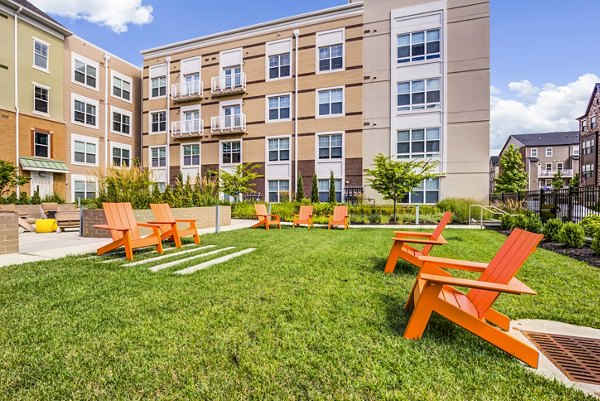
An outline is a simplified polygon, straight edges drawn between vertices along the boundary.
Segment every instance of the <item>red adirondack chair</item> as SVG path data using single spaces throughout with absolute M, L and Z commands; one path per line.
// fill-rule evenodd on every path
M 196 219 L 175 219 L 169 204 L 150 204 L 150 207 L 156 220 L 147 223 L 160 225 L 161 235 L 162 240 L 172 237 L 177 248 L 181 247 L 181 237 L 187 237 L 192 236 L 196 244 L 200 244 L 200 238 L 196 226 Z M 188 227 L 182 229 L 178 227 L 178 223 L 187 223 Z
M 524 362 L 535 369 L 538 365 L 538 351 L 505 332 L 510 329 L 510 318 L 491 308 L 495 301 L 501 293 L 521 294 L 534 294 L 536 292 L 514 277 L 528 257 L 533 253 L 543 236 L 515 228 L 503 245 L 489 264 L 425 256 L 420 257 L 423 263 L 406 305 L 407 309 L 415 307 L 404 333 L 406 339 L 419 339 L 425 330 L 432 312 L 435 312 Z M 458 269 L 482 273 L 478 280 L 457 278 L 442 269 Z M 466 294 L 457 290 L 453 286 L 471 288 Z
M 328 230 L 336 226 L 341 226 L 345 229 L 349 228 L 349 220 L 348 207 L 339 205 L 340 206 L 335 206 L 333 215 L 329 215 Z
M 293 226 L 295 227 L 301 224 L 306 224 L 309 230 L 314 225 L 312 220 L 313 212 L 313 206 L 302 205 L 304 206 L 301 206 L 298 214 L 294 216 L 293 221 Z
M 280 230 L 281 228 L 281 221 L 279 216 L 275 214 L 268 214 L 265 204 L 255 204 L 255 209 L 256 215 L 258 222 L 251 227 L 253 228 L 257 228 L 264 225 L 267 231 L 271 225 L 277 225 Z
M 419 259 L 420 256 L 428 256 L 434 245 L 442 245 L 447 243 L 442 234 L 446 226 L 451 221 L 452 213 L 446 212 L 433 232 L 429 233 L 425 232 L 418 232 L 396 231 L 393 244 L 390 250 L 389 256 L 384 271 L 386 273 L 393 273 L 399 257 L 414 265 L 419 267 L 423 264 Z M 407 244 L 425 245 L 421 251 Z

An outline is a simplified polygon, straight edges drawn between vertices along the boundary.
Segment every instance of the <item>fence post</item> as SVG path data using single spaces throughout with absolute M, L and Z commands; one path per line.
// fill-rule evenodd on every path
M 573 187 L 569 187 L 568 194 L 567 202 L 568 208 L 567 213 L 567 217 L 569 221 L 573 221 L 573 203 L 574 189 Z
M 543 205 L 545 202 L 545 196 L 544 189 L 540 189 L 540 200 L 539 202 L 538 213 L 540 216 L 541 217 L 543 206 Z
M 215 208 L 216 212 L 215 221 L 215 233 L 219 233 L 220 231 L 220 206 L 218 203 Z
M 420 205 L 417 204 L 416 207 L 416 215 L 415 224 L 418 225 L 420 224 Z

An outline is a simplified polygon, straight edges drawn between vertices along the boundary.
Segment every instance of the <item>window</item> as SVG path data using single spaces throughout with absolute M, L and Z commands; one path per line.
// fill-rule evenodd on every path
M 268 156 L 270 162 L 285 161 L 290 161 L 290 138 L 275 138 L 268 140 Z
M 436 204 L 439 200 L 439 177 L 434 179 L 428 179 L 423 182 L 415 189 L 413 193 L 409 194 L 407 198 L 403 199 L 406 203 L 417 204 L 423 203 L 430 204 Z
M 166 165 L 166 147 L 153 147 L 155 148 L 151 148 L 151 167 L 156 168 L 161 167 L 165 167 Z
M 343 115 L 344 113 L 343 101 L 344 97 L 344 90 L 341 88 L 337 89 L 318 90 L 318 116 L 324 116 Z
M 397 45 L 397 59 L 398 63 L 406 63 L 416 61 L 420 61 L 440 58 L 440 29 L 434 29 L 432 30 L 415 32 L 398 36 Z
M 553 155 L 553 148 L 549 147 L 548 146 L 545 150 L 545 153 L 546 157 L 552 157 Z
M 223 128 L 229 129 L 238 128 L 242 127 L 245 123 L 243 124 L 241 105 L 235 104 L 236 105 L 223 106 L 221 110 L 222 124 Z
M 530 156 L 533 157 L 537 157 L 538 155 L 538 149 L 536 148 L 532 148 L 530 152 Z
M 36 85 L 34 85 L 34 111 L 45 114 L 49 114 L 49 89 L 47 88 Z
M 583 144 L 582 154 L 592 154 L 594 151 L 595 139 L 591 139 L 591 140 L 584 141 Z
M 82 179 L 82 180 L 78 179 L 74 179 L 73 184 L 74 192 L 74 196 L 75 200 L 80 199 L 91 199 L 96 197 L 97 185 L 95 181 Z
M 241 141 L 232 141 L 230 142 L 222 142 L 222 164 L 234 164 L 241 163 Z
M 581 131 L 583 132 L 587 131 L 587 121 L 585 120 L 584 119 L 581 123 Z
M 83 124 L 87 125 L 96 126 L 96 120 L 97 106 L 84 100 L 74 99 L 74 121 Z
M 119 109 L 115 110 L 113 107 L 112 114 L 112 131 L 118 133 L 124 134 L 126 135 L 130 135 L 131 121 L 131 113 L 123 111 Z
M 161 111 L 157 112 L 152 112 L 150 113 L 151 123 L 151 133 L 155 133 L 166 132 L 166 111 Z
M 97 87 L 97 67 L 92 63 L 82 58 L 77 58 L 73 57 L 73 77 L 74 81 L 79 83 L 90 87 L 96 89 Z
M 397 100 L 398 111 L 403 111 L 421 109 L 436 109 L 440 107 L 440 81 L 439 77 L 434 79 L 421 80 L 398 83 L 398 93 Z
M 552 185 L 552 179 L 545 179 L 545 187 L 546 187 L 550 188 Z
M 426 129 L 402 130 L 397 132 L 397 155 L 398 159 L 425 158 L 440 158 L 440 128 L 429 128 Z
M 579 155 L 579 151 L 580 151 L 579 145 L 574 145 L 572 149 L 572 155 Z
M 290 111 L 290 95 L 282 95 L 280 96 L 276 96 L 268 97 L 268 121 L 286 120 L 290 120 L 291 116 Z
M 269 56 L 269 79 L 274 79 L 287 77 L 291 77 L 290 60 L 290 53 L 283 53 Z
M 344 67 L 343 58 L 343 44 L 336 44 L 334 45 L 319 47 L 318 51 L 319 53 L 319 71 L 331 71 L 345 68 Z
M 290 197 L 289 194 L 289 180 L 268 180 L 268 190 L 269 202 L 281 202 L 288 201 Z
M 194 110 L 182 111 L 183 120 L 182 121 L 183 126 L 180 130 L 184 133 L 195 133 L 201 131 L 200 120 L 200 112 L 199 108 Z
M 97 142 L 95 141 L 89 140 L 83 137 L 73 137 L 73 163 L 86 164 L 90 164 L 95 165 L 97 162 Z
M 328 202 L 329 200 L 330 179 L 318 179 L 319 201 L 322 202 Z M 336 202 L 341 202 L 342 186 L 342 179 L 334 179 L 335 190 L 335 194 Z
M 164 76 L 160 76 L 151 78 L 151 97 L 153 98 L 157 97 L 166 96 L 166 75 L 162 75 Z
M 597 126 L 596 118 L 595 116 L 591 118 L 591 124 L 590 126 L 592 130 L 595 130 Z
M 200 166 L 200 144 L 189 144 L 187 145 L 183 145 L 183 166 Z
M 50 134 L 46 133 L 36 132 L 34 134 L 34 156 L 37 157 L 50 158 Z
M 557 171 L 558 171 L 562 172 L 563 170 L 563 162 L 557 162 Z
M 545 169 L 546 173 L 550 173 L 552 170 L 552 163 L 546 163 L 545 165 Z
M 112 160 L 113 166 L 129 167 L 131 162 L 131 147 L 126 145 L 113 145 L 112 150 Z
M 192 73 L 184 75 L 183 80 L 184 84 L 181 90 L 181 95 L 184 96 L 197 95 L 201 94 L 200 87 L 200 73 Z
M 586 178 L 593 177 L 594 173 L 594 165 L 592 164 L 587 164 L 582 166 L 582 177 Z
M 131 81 L 121 77 L 113 76 L 112 79 L 112 92 L 113 96 L 120 98 L 127 101 L 131 101 Z M 165 91 L 166 89 L 166 80 L 165 82 Z
M 342 150 L 343 142 L 341 134 L 329 134 L 325 135 L 318 135 L 318 148 L 319 159 L 342 159 Z
M 46 43 L 34 38 L 33 44 L 34 46 L 34 67 L 41 69 L 45 71 L 48 71 L 49 48 L 49 44 Z
M 231 66 L 223 69 L 223 74 L 224 80 L 223 78 L 224 87 L 221 89 L 234 89 L 242 86 L 242 75 L 241 66 Z

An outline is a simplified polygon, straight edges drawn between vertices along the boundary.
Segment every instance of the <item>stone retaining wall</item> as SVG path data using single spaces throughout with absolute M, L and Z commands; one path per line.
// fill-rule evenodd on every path
M 172 209 L 175 219 L 192 219 L 196 220 L 197 229 L 203 228 L 214 227 L 216 223 L 216 207 L 195 207 L 191 208 L 178 208 Z M 94 225 L 98 225 L 107 224 L 104 213 L 102 209 L 85 209 L 83 212 L 83 221 L 82 225 L 84 237 L 106 238 L 110 238 L 110 232 L 94 228 Z M 139 222 L 153 221 L 155 219 L 150 209 L 144 209 L 142 210 L 134 210 L 135 219 Z M 221 226 L 226 226 L 231 224 L 231 206 L 220 206 L 220 222 Z M 148 229 L 140 228 L 142 235 L 146 235 L 152 231 Z M 181 227 L 187 227 L 187 224 L 182 222 Z
M 0 213 L 0 254 L 17 253 L 19 252 L 19 240 L 18 217 L 13 213 Z

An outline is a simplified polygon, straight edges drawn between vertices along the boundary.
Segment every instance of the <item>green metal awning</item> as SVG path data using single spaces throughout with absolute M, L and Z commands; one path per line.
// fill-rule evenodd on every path
M 65 162 L 59 161 L 36 158 L 28 157 L 20 157 L 20 164 L 23 170 L 32 171 L 39 171 L 56 173 L 60 173 L 64 174 L 68 172 L 68 168 Z

